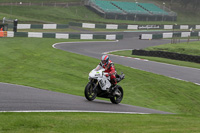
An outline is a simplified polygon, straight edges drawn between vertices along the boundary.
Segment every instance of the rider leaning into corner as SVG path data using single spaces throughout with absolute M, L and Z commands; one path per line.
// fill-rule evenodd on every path
M 104 68 L 106 73 L 109 73 L 104 76 L 109 77 L 110 75 L 110 81 L 112 85 L 111 90 L 108 90 L 108 92 L 112 91 L 116 85 L 117 84 L 116 73 L 117 75 L 115 68 L 114 63 L 110 60 L 108 55 L 103 55 L 101 58 L 101 62 L 98 64 Z

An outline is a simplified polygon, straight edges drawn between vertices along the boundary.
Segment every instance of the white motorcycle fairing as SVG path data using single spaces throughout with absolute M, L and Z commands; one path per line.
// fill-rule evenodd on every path
M 106 90 L 106 89 L 111 87 L 110 78 L 111 77 L 107 77 L 104 75 L 109 74 L 104 72 L 106 70 L 101 66 L 99 65 L 89 73 L 89 79 L 97 79 L 100 86 L 102 90 Z

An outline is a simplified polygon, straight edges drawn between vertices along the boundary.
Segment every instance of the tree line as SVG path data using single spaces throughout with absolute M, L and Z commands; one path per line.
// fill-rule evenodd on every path
M 173 2 L 179 3 L 182 7 L 187 8 L 189 8 L 187 7 L 194 9 L 192 10 L 196 10 L 200 9 L 200 0 L 170 0 L 170 3 L 171 4 L 175 3 Z M 169 1 L 169 0 L 165 0 L 165 1 Z

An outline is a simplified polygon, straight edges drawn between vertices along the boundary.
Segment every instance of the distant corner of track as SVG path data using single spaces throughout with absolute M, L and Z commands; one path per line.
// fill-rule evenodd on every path
M 66 44 L 72 43 L 76 44 L 77 43 L 89 43 L 100 42 L 104 43 L 102 42 L 119 42 L 119 40 L 114 40 L 110 41 L 86 41 L 72 42 L 61 42 L 53 44 L 52 47 L 56 49 L 56 45 L 64 44 L 68 43 Z

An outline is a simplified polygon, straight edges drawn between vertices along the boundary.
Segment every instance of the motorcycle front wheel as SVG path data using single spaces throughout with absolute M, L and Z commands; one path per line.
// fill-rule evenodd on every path
M 118 85 L 119 86 L 117 86 L 115 91 L 116 91 L 121 95 L 117 96 L 114 96 L 110 98 L 110 101 L 114 104 L 118 104 L 122 101 L 123 97 L 123 91 L 122 87 Z
M 94 89 L 95 84 L 94 83 L 90 83 L 90 82 L 86 85 L 85 90 L 85 96 L 88 101 L 92 101 L 96 98 L 97 94 L 96 89 Z

